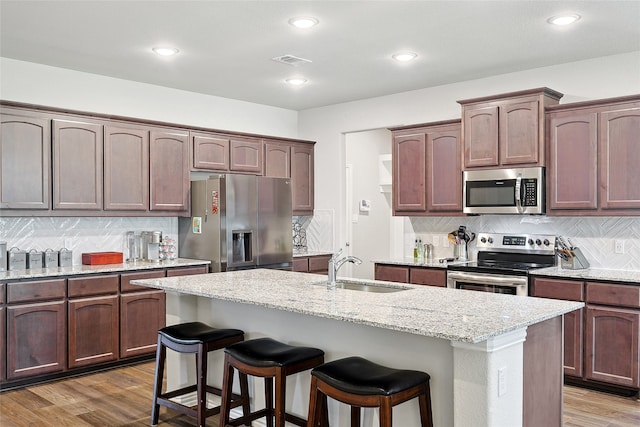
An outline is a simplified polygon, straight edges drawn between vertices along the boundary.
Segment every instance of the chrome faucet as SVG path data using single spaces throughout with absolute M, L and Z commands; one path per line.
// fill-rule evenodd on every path
M 358 265 L 362 263 L 362 260 L 357 257 L 353 256 L 348 256 L 338 259 L 343 250 L 342 247 L 339 251 L 332 256 L 328 263 L 328 288 L 335 288 L 336 284 L 336 278 L 338 271 L 346 262 L 350 262 Z

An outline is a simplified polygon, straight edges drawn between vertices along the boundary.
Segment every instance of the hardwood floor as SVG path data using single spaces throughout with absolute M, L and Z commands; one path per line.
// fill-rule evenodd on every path
M 30 387 L 0 394 L 0 427 L 45 426 L 149 426 L 154 366 L 155 361 L 84 376 Z M 570 386 L 565 386 L 565 412 L 564 419 L 566 427 L 640 427 L 640 401 Z M 185 427 L 194 425 L 193 419 L 161 408 L 159 425 Z M 218 416 L 207 419 L 208 427 L 218 427 Z

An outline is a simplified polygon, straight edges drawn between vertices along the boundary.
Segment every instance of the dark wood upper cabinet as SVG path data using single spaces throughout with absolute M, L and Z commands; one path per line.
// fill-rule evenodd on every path
M 263 154 L 262 141 L 261 139 L 241 138 L 234 137 L 230 139 L 230 164 L 229 169 L 233 172 L 237 172 L 250 173 L 258 175 L 262 175 L 263 167 Z
M 293 143 L 291 149 L 291 169 L 292 191 L 292 210 L 293 215 L 313 215 L 314 205 L 314 145 L 306 143 Z
M 392 194 L 394 215 L 462 215 L 462 189 L 460 120 L 447 121 L 392 129 L 393 138 L 392 147 Z
M 559 100 L 563 95 L 547 87 L 474 99 L 458 101 L 462 106 L 464 159 L 464 169 L 536 166 L 545 166 L 545 127 L 544 111 L 547 106 L 558 104 Z
M 601 112 L 599 118 L 599 160 L 600 184 L 604 190 L 601 200 L 602 209 L 606 210 L 615 209 L 640 209 L 640 101 L 635 106 L 629 105 L 620 109 L 616 109 Z
M 270 177 L 291 178 L 291 144 L 282 142 L 264 140 L 264 176 Z
M 103 205 L 103 128 L 101 124 L 88 123 L 72 120 L 63 120 L 53 119 L 53 209 L 94 210 L 101 210 Z
M 189 135 L 187 131 L 153 130 L 150 135 L 150 210 L 165 211 L 186 212 L 190 209 L 188 205 L 190 186 L 189 153 Z
M 208 170 L 225 172 L 229 170 L 230 164 L 229 157 L 230 155 L 229 138 L 224 136 L 212 134 L 191 132 L 193 156 L 193 170 Z
M 104 210 L 124 210 L 145 211 L 149 210 L 149 130 L 106 125 L 104 131 L 105 136 L 104 143 Z
M 597 113 L 593 112 L 581 114 L 577 114 L 570 112 L 551 113 L 548 118 L 549 126 L 549 159 L 547 173 L 548 201 L 549 209 L 597 209 L 598 205 L 597 192 Z
M 25 114 L 21 111 L 3 108 L 1 112 L 0 151 L 0 209 L 39 209 L 48 210 L 51 206 L 51 133 L 50 120 L 43 114 Z
M 547 188 L 548 215 L 590 215 L 613 216 L 637 215 L 640 208 L 640 145 L 637 138 L 640 133 L 640 98 L 636 96 L 561 105 L 549 108 L 547 112 L 549 151 L 548 155 Z

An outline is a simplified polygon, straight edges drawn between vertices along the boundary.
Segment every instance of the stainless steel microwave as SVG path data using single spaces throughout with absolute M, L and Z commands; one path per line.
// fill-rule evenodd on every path
M 545 208 L 545 171 L 544 167 L 533 167 L 529 168 L 497 169 L 488 170 L 463 171 L 463 212 L 470 214 L 545 214 Z

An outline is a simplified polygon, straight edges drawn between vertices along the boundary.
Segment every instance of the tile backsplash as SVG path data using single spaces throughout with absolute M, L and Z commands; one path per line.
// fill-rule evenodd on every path
M 64 247 L 73 251 L 73 265 L 81 264 L 81 253 L 86 252 L 116 251 L 126 253 L 124 237 L 127 231 L 162 231 L 163 236 L 177 238 L 178 224 L 177 218 L 159 217 L 101 217 L 97 218 L 73 217 L 20 217 L 18 218 L 0 218 L 0 241 L 6 241 L 8 249 L 15 247 L 25 250 L 35 249 L 41 251 L 48 249 L 58 250 Z
M 561 217 L 498 215 L 484 215 L 469 217 L 419 217 L 405 218 L 404 255 L 410 256 L 416 236 L 422 237 L 423 243 L 435 243 L 435 257 L 450 257 L 453 250 L 451 246 L 445 248 L 443 243 L 448 233 L 458 228 L 459 225 L 466 225 L 471 232 L 521 233 L 559 235 L 569 237 L 576 246 L 580 247 L 593 268 L 602 268 L 628 270 L 640 270 L 640 217 Z M 624 254 L 615 253 L 615 241 L 622 241 L 624 245 Z M 470 252 L 475 253 L 475 246 L 472 242 Z

